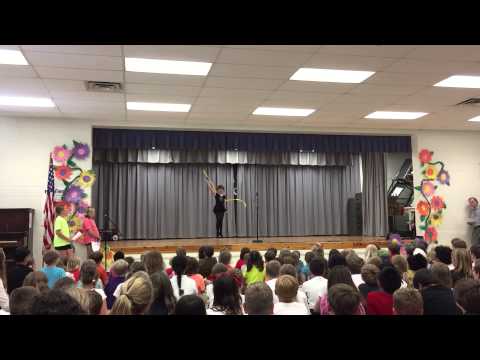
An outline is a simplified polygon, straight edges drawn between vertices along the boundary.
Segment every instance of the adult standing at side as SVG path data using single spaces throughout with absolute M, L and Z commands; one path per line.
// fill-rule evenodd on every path
M 470 197 L 468 200 L 469 208 L 470 212 L 468 221 L 467 223 L 472 226 L 472 239 L 471 241 L 472 245 L 479 244 L 480 244 L 480 210 L 478 207 L 478 200 L 474 197 Z
M 68 212 L 68 208 L 63 206 L 59 206 L 55 208 L 56 214 L 54 225 L 54 237 L 53 244 L 56 251 L 58 251 L 62 259 L 67 259 L 73 256 L 72 238 L 71 239 L 69 226 L 67 220 Z
M 89 207 L 87 210 L 84 221 L 83 222 L 81 231 L 83 235 L 77 243 L 76 250 L 76 255 L 83 261 L 87 260 L 93 253 L 92 246 L 92 242 L 100 242 L 100 236 L 95 220 L 95 208 Z

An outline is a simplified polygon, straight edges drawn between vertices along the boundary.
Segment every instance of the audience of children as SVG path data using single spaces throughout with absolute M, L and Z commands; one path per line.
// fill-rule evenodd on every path
M 165 269 L 163 255 L 157 251 L 148 251 L 137 261 L 121 252 L 114 253 L 114 262 L 107 272 L 102 263 L 102 252 L 93 252 L 88 260 L 81 262 L 75 255 L 62 261 L 57 250 L 45 251 L 43 258 L 44 266 L 41 271 L 33 271 L 33 258 L 27 248 L 17 248 L 15 252 L 15 265 L 6 273 L 4 252 L 0 250 L 0 314 L 30 314 L 153 315 L 360 315 L 443 315 L 480 314 L 480 245 L 474 245 L 469 249 L 462 239 L 452 239 L 452 247 L 441 245 L 429 245 L 422 241 L 416 241 L 402 249 L 401 243 L 390 241 L 387 251 L 372 244 L 367 245 L 363 259 L 352 249 L 340 251 L 332 249 L 326 258 L 322 247 L 318 243 L 305 253 L 305 262 L 300 261 L 300 252 L 270 248 L 262 256 L 259 251 L 243 248 L 235 267 L 231 266 L 232 254 L 227 250 L 220 251 L 217 261 L 213 247 L 205 246 L 199 249 L 199 259 L 187 257 L 185 249 L 179 248 L 176 256 L 171 259 L 170 268 Z

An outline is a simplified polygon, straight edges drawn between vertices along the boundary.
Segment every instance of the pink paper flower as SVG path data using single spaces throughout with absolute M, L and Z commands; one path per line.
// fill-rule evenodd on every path
M 422 149 L 419 153 L 419 159 L 422 165 L 431 161 L 432 159 L 432 155 L 433 153 L 426 149 Z
M 71 154 L 69 150 L 61 146 L 56 146 L 53 151 L 53 159 L 57 162 L 65 163 L 69 158 Z
M 431 200 L 431 208 L 434 210 L 440 210 L 444 208 L 445 206 L 445 205 L 442 198 L 439 196 L 433 196 Z
M 424 234 L 424 237 L 427 242 L 437 241 L 438 233 L 435 227 L 430 226 L 430 227 L 427 228 Z
M 422 186 L 422 192 L 426 195 L 424 196 L 430 197 L 435 191 L 435 187 L 433 183 L 429 181 L 425 182 L 424 182 Z

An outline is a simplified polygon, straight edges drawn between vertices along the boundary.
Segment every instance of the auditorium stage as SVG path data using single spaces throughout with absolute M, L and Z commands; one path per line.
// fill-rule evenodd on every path
M 384 248 L 387 244 L 385 238 L 381 237 L 347 236 L 302 236 L 298 237 L 262 237 L 263 243 L 257 243 L 251 242 L 257 238 L 251 237 L 220 238 L 172 239 L 146 240 L 122 240 L 109 242 L 110 247 L 114 252 L 120 250 L 127 254 L 140 254 L 150 250 L 157 250 L 164 253 L 173 253 L 179 247 L 183 247 L 189 252 L 196 252 L 201 245 L 210 245 L 214 247 L 216 252 L 226 248 L 232 251 L 240 251 L 241 248 L 246 247 L 256 250 L 263 251 L 271 247 L 279 249 L 304 250 L 308 250 L 317 242 L 323 245 L 324 249 L 337 249 L 364 248 L 367 244 L 372 243 L 377 244 Z

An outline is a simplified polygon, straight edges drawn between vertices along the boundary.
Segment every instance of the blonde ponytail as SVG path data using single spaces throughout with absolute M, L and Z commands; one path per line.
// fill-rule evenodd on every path
M 145 313 L 148 309 L 153 299 L 153 287 L 150 279 L 147 273 L 143 271 L 140 271 L 135 273 L 127 280 L 123 283 L 120 289 L 120 294 L 114 304 L 110 313 L 112 315 L 137 315 Z

